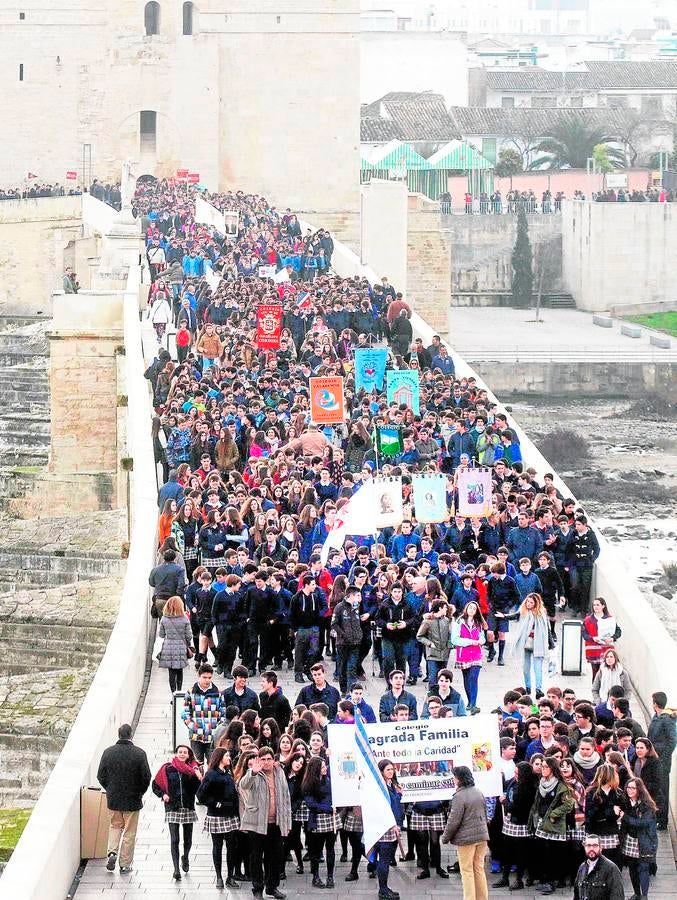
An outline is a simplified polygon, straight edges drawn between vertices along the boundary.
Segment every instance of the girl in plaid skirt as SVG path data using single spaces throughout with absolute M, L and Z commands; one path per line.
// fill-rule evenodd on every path
M 585 816 L 586 788 L 581 774 L 572 758 L 568 757 L 561 761 L 560 766 L 562 774 L 573 795 L 575 803 L 574 810 L 567 815 L 566 832 L 568 847 L 567 873 L 572 883 L 575 879 L 578 869 L 584 858 L 584 854 L 582 845 L 585 838 Z
M 312 885 L 316 888 L 334 888 L 335 845 L 339 822 L 332 805 L 331 786 L 327 764 L 323 757 L 311 757 L 307 762 L 306 769 L 302 784 L 302 796 L 309 810 L 308 831 L 308 844 L 313 878 Z M 327 878 L 326 883 L 319 878 L 319 862 L 324 850 L 327 867 Z
M 408 827 L 412 830 L 418 858 L 421 864 L 421 870 L 417 877 L 419 881 L 430 877 L 430 868 L 433 866 L 438 876 L 445 879 L 449 878 L 448 873 L 441 867 L 441 858 L 440 837 L 446 825 L 447 817 L 441 801 L 426 801 L 413 804 L 408 819 Z
M 613 766 L 604 762 L 597 770 L 592 783 L 586 792 L 585 815 L 585 826 L 586 834 L 594 834 L 599 835 L 600 845 L 605 856 L 617 865 L 621 863 L 619 819 L 614 809 L 623 805 L 623 794 L 619 787 L 619 779 L 618 774 Z
M 621 851 L 628 867 L 635 897 L 645 898 L 649 892 L 650 876 L 655 864 L 658 841 L 656 815 L 657 807 L 642 780 L 638 778 L 632 778 L 627 783 L 623 803 L 616 807 L 615 811 L 621 821 L 622 836 Z
M 239 884 L 234 878 L 236 859 L 237 834 L 240 825 L 238 796 L 235 784 L 230 770 L 231 762 L 229 751 L 224 748 L 217 748 L 211 755 L 208 770 L 198 789 L 196 796 L 197 802 L 207 805 L 207 814 L 205 818 L 203 830 L 211 834 L 213 863 L 216 876 L 216 888 L 221 889 L 225 888 L 222 876 L 222 856 L 224 841 L 226 845 L 228 876 L 225 883 L 228 887 L 238 888 Z
M 364 847 L 362 842 L 363 826 L 361 806 L 345 807 L 341 812 L 341 835 L 342 845 L 344 834 L 351 848 L 351 870 L 344 880 L 349 882 L 358 880 L 359 876 L 358 872 L 360 860 L 364 852 Z M 344 850 L 347 851 L 347 845 Z
M 181 867 L 185 873 L 189 871 L 189 853 L 192 845 L 193 825 L 198 819 L 194 808 L 196 793 L 202 779 L 202 775 L 191 748 L 186 745 L 178 745 L 171 762 L 161 766 L 152 783 L 152 791 L 161 799 L 165 806 L 165 820 L 169 827 L 171 853 L 174 866 L 173 880 L 182 880 L 179 865 L 180 828 L 183 827 L 184 852 L 181 858 Z
M 523 761 L 517 764 L 514 777 L 506 786 L 503 803 L 503 823 L 502 827 L 503 847 L 502 883 L 509 882 L 509 874 L 513 864 L 516 868 L 516 879 L 510 890 L 524 890 L 523 876 L 530 862 L 533 843 L 528 824 L 530 812 L 535 798 L 539 779 L 528 762 Z
M 290 797 L 292 813 L 292 827 L 286 839 L 285 854 L 285 860 L 292 851 L 297 860 L 296 874 L 304 874 L 303 857 L 303 847 L 301 839 L 301 830 L 306 827 L 309 817 L 308 805 L 303 801 L 302 788 L 303 778 L 305 773 L 306 755 L 294 751 L 285 762 L 284 766 Z M 286 875 L 283 870 L 284 880 Z
M 566 816 L 574 809 L 575 803 L 573 796 L 561 773 L 558 761 L 552 757 L 547 757 L 542 761 L 541 776 L 530 816 L 529 825 L 533 830 L 536 839 L 534 853 L 544 886 L 541 893 L 550 894 L 555 892 L 557 883 L 563 881 L 565 872 L 566 836 Z
M 396 825 L 383 835 L 374 848 L 377 859 L 375 866 L 375 872 L 379 882 L 379 900 L 400 900 L 400 893 L 391 890 L 388 886 L 389 867 L 393 865 L 395 850 L 404 818 L 404 814 L 401 799 L 401 789 L 398 783 L 394 764 L 389 759 L 381 759 L 377 764 L 387 786 L 392 810 L 395 819 Z

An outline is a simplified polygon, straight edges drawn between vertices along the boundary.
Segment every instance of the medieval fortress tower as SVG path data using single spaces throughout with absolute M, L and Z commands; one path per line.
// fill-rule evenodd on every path
M 20 184 L 31 171 L 43 181 L 64 183 L 66 172 L 76 170 L 85 185 L 91 177 L 118 181 L 123 160 L 131 158 L 137 175 L 173 176 L 177 168 L 189 168 L 209 187 L 260 192 L 276 203 L 303 209 L 357 211 L 359 200 L 359 0 L 149 0 L 16 0 L 0 7 L 0 54 L 3 84 L 0 100 L 3 184 Z

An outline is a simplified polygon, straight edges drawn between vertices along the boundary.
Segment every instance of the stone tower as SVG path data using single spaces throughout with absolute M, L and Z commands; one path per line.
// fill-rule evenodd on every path
M 235 188 L 262 193 L 277 203 L 308 209 L 357 211 L 359 171 L 359 0 L 195 0 L 99 0 L 98 4 L 61 0 L 53 10 L 40 0 L 17 0 L 17 7 L 0 10 L 0 56 L 4 78 L 0 101 L 3 184 L 20 183 L 29 170 L 45 180 L 63 182 L 67 170 L 77 170 L 82 177 L 117 178 L 123 159 L 136 159 L 138 173 L 172 176 L 177 168 L 188 168 L 211 188 Z

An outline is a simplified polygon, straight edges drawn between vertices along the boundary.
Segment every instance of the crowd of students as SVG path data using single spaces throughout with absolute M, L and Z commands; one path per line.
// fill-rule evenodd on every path
M 314 888 L 334 887 L 336 838 L 351 866 L 346 881 L 359 879 L 362 851 L 360 809 L 334 809 L 327 760 L 327 723 L 353 723 L 356 706 L 366 722 L 478 714 L 482 670 L 516 654 L 523 664 L 524 682 L 498 706 L 504 792 L 484 805 L 491 852 L 501 887 L 515 870 L 514 888 L 539 879 L 545 894 L 576 877 L 584 835 L 599 837 L 603 854 L 629 867 L 637 897 L 647 893 L 658 828 L 665 828 L 675 725 L 664 695 L 656 693 L 648 738 L 631 713 L 628 675 L 614 646 L 621 632 L 603 599 L 590 604 L 592 570 L 601 548 L 581 509 L 522 461 L 517 433 L 472 378 L 456 378 L 453 360 L 437 335 L 429 347 L 412 335 L 408 303 L 384 277 L 380 284 L 334 276 L 326 231 L 302 233 L 295 216 L 241 193 L 206 196 L 215 206 L 239 212 L 238 235 L 224 236 L 195 221 L 191 195 L 162 180 L 140 187 L 133 203 L 143 223 L 152 280 L 149 308 L 170 307 L 160 339 L 176 328 L 176 357 L 162 348 L 146 373 L 153 389 L 155 461 L 162 467 L 158 560 L 149 578 L 159 638 L 157 657 L 173 691 L 182 690 L 185 669 L 194 662 L 199 676 L 185 694 L 183 717 L 191 738 L 157 774 L 152 785 L 166 812 L 175 880 L 189 870 L 196 802 L 205 804 L 218 887 L 251 880 L 254 896 L 280 897 L 289 861 L 300 875 L 309 861 Z M 463 830 L 446 801 L 403 804 L 394 765 L 380 761 L 398 828 L 382 838 L 368 873 L 378 880 L 381 900 L 398 896 L 387 884 L 397 844 L 406 828 L 408 860 L 418 859 L 419 879 L 450 876 L 441 861 L 441 841 L 464 845 Z M 348 541 L 322 564 L 321 548 L 342 506 L 377 473 L 402 476 L 405 515 L 400 526 Z M 390 346 L 388 365 L 420 371 L 421 413 L 355 389 L 352 350 L 386 340 Z M 542 682 L 552 674 L 557 612 L 566 607 L 583 619 L 586 653 L 594 674 L 589 700 Z M 459 469 L 477 465 L 492 467 L 494 510 L 483 520 L 454 515 Z M 323 429 L 309 421 L 309 376 L 344 375 L 347 422 Z M 411 473 L 442 471 L 447 477 L 448 517 L 436 526 L 416 522 Z M 273 302 L 284 306 L 280 350 L 260 350 L 256 343 L 256 305 Z M 386 458 L 374 443 L 374 430 L 386 425 L 401 428 L 403 452 Z M 326 255 L 328 266 L 310 276 L 288 261 L 293 256 Z M 300 687 L 293 707 L 277 682 L 285 663 Z M 385 680 L 377 711 L 363 700 L 369 678 Z M 469 854 L 458 854 L 464 889 L 478 874 Z M 254 274 L 261 263 L 290 275 L 280 283 Z M 424 703 L 405 689 L 421 680 L 428 682 Z M 261 683 L 258 695 L 246 683 L 258 673 Z M 214 675 L 233 684 L 216 686 Z

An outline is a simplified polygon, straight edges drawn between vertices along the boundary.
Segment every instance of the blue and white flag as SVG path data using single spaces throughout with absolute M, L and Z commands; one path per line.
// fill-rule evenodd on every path
M 420 415 L 420 375 L 419 370 L 400 369 L 402 370 L 388 370 L 387 375 L 387 403 L 395 402 L 399 405 L 406 405 L 416 415 Z
M 443 522 L 449 513 L 446 492 L 446 477 L 441 474 L 415 474 L 412 479 L 414 504 L 416 519 L 419 523 L 438 523 Z
M 363 389 L 368 393 L 378 390 L 382 390 L 384 381 L 387 357 L 387 348 L 364 348 L 355 350 L 355 391 L 357 392 Z
M 356 706 L 355 711 L 355 740 L 358 757 L 358 767 L 360 771 L 359 800 L 362 812 L 363 828 L 363 842 L 365 849 L 365 855 L 369 857 L 375 845 L 389 830 L 397 825 L 391 806 L 388 789 L 379 769 L 368 739 L 363 718 Z

